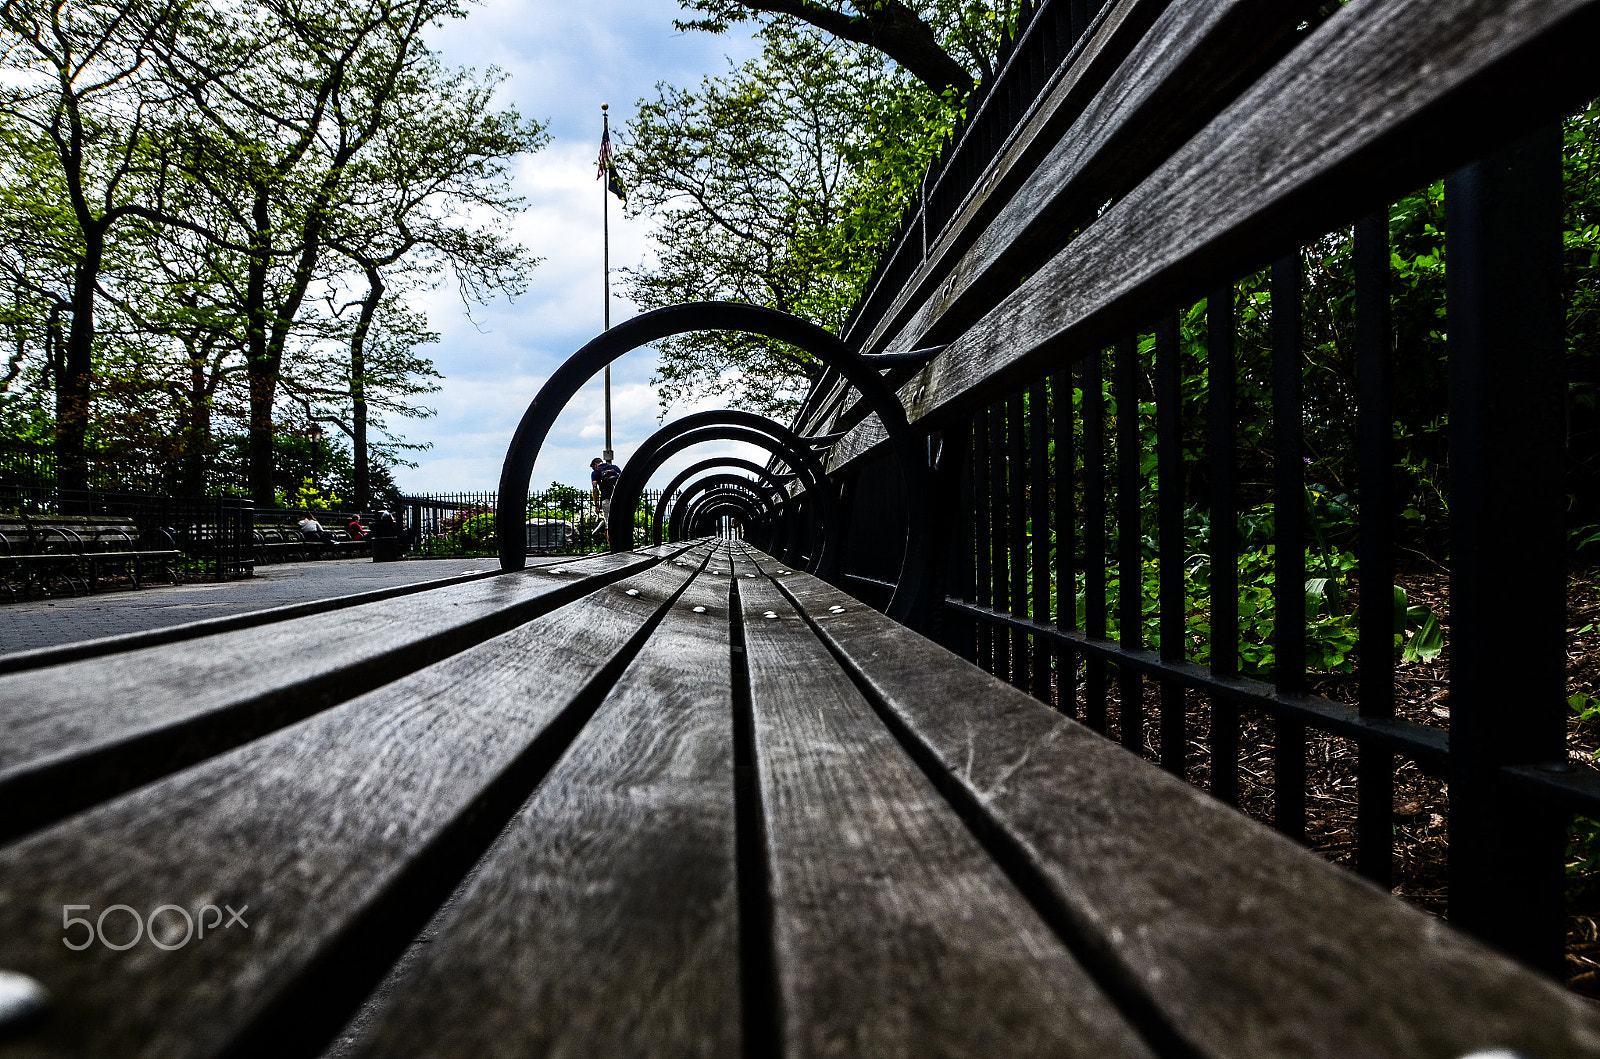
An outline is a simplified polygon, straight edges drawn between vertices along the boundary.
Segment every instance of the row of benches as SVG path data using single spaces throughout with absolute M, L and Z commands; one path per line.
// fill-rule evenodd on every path
M 108 573 L 122 572 L 138 587 L 143 573 L 155 568 L 176 584 L 175 565 L 185 560 L 214 558 L 225 545 L 221 529 L 213 524 L 199 524 L 175 530 L 161 527 L 142 528 L 132 519 L 114 516 L 0 516 L 0 581 L 12 601 L 27 597 L 33 589 L 48 597 L 53 586 L 64 582 L 72 593 L 92 593 L 98 579 Z M 355 539 L 344 529 L 331 530 L 327 541 L 310 540 L 294 526 L 258 526 L 244 557 L 261 564 L 371 554 L 371 539 Z
M 13 601 L 35 585 L 46 595 L 52 579 L 63 579 L 75 594 L 80 586 L 87 595 L 104 571 L 123 570 L 137 588 L 142 567 L 157 567 L 172 581 L 177 581 L 172 565 L 185 557 L 169 531 L 160 528 L 144 531 L 131 520 L 113 517 L 55 517 L 45 520 L 22 517 L 0 517 L 0 578 Z
M 331 539 L 323 541 L 309 539 L 297 528 L 290 526 L 266 526 L 255 529 L 255 546 L 258 562 L 287 561 L 290 557 L 301 561 L 327 557 L 348 557 L 359 554 L 371 554 L 371 537 L 356 539 L 345 529 L 326 530 Z

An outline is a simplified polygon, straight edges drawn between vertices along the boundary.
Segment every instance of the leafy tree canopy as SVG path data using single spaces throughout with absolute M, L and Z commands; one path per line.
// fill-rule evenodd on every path
M 680 25 L 716 31 L 741 20 L 760 19 L 761 56 L 693 88 L 658 85 L 656 98 L 643 100 L 626 130 L 620 165 L 638 208 L 657 217 L 654 263 L 628 273 L 628 292 L 642 310 L 703 299 L 731 299 L 782 309 L 831 328 L 840 327 L 923 177 L 927 164 L 959 114 L 964 85 L 918 75 L 862 26 L 910 12 L 950 59 L 959 54 L 974 65 L 992 49 L 1003 16 L 991 3 L 855 4 L 849 33 L 818 4 L 741 4 L 718 0 L 684 0 L 684 6 L 707 17 Z M 656 380 L 665 407 L 709 395 L 782 419 L 792 414 L 815 365 L 792 346 L 744 335 L 706 332 L 660 342 L 662 364 Z
M 363 503 L 382 488 L 379 472 L 406 446 L 388 426 L 426 411 L 409 399 L 432 390 L 433 366 L 414 351 L 434 339 L 425 320 L 403 309 L 403 294 L 452 279 L 468 301 L 519 288 L 535 261 L 509 239 L 502 219 L 523 207 L 508 182 L 511 159 L 546 142 L 541 125 L 491 104 L 499 73 L 446 69 L 423 43 L 426 26 L 465 13 L 456 0 L 0 0 L 0 295 L 0 404 L 7 438 L 54 443 L 58 485 L 82 485 L 95 461 L 141 457 L 167 467 L 168 487 L 188 492 L 227 487 L 215 474 L 248 472 L 251 493 L 265 503 L 291 474 L 276 447 L 288 423 L 333 422 L 352 441 L 352 498 Z M 225 453 L 241 430 L 250 438 L 245 465 Z

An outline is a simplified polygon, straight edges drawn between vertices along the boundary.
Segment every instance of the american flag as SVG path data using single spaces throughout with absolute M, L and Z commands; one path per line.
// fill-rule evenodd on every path
M 607 188 L 621 201 L 626 203 L 626 189 L 616 171 L 608 127 L 603 131 L 598 160 L 597 180 L 608 177 Z

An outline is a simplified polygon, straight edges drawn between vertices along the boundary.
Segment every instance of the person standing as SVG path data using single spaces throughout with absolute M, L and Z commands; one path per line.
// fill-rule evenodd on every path
M 606 531 L 607 544 L 610 544 L 610 526 L 611 502 L 615 487 L 621 476 L 621 468 L 598 457 L 591 461 L 591 478 L 593 499 L 596 507 L 600 512 Z

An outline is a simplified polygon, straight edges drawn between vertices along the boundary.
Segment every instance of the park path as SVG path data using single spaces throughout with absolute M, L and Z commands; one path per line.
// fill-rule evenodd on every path
M 138 590 L 106 592 L 90 596 L 35 598 L 11 604 L 0 603 L 0 655 L 236 614 L 300 602 L 425 581 L 496 568 L 496 559 L 482 557 L 376 563 L 368 559 L 345 559 L 258 566 L 252 579 L 180 585 L 157 583 Z

